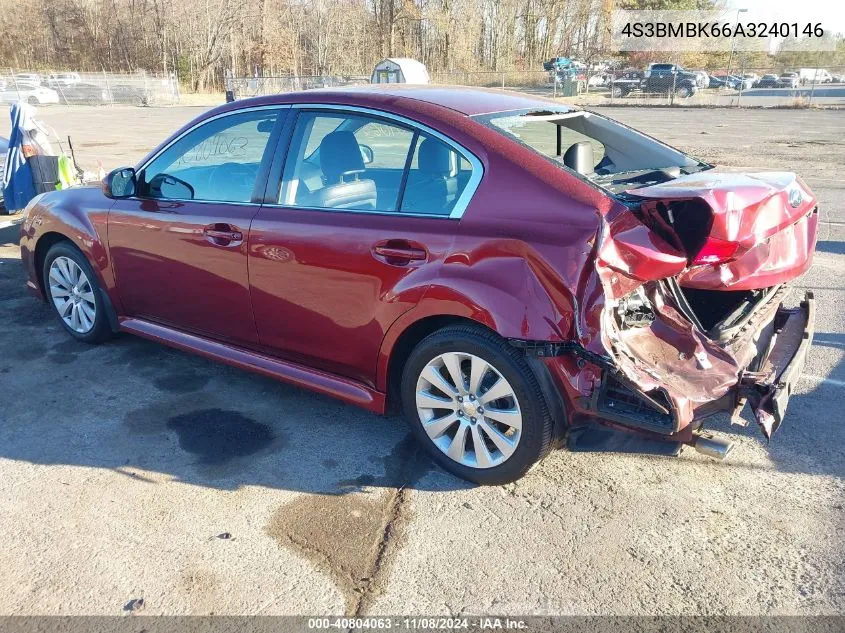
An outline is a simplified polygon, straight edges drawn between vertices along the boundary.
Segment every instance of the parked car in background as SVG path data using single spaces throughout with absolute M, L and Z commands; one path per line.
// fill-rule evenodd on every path
M 754 87 L 761 77 L 755 73 L 746 73 L 742 75 L 744 80 L 750 81 L 749 87 Z
M 149 105 L 151 101 L 151 96 L 148 90 L 144 87 L 126 84 L 108 85 L 106 89 L 107 100 L 113 103 L 120 104 L 143 106 Z
M 721 459 L 731 443 L 701 434 L 706 417 L 748 404 L 767 439 L 779 427 L 812 341 L 815 303 L 809 293 L 797 309 L 782 306 L 790 282 L 811 267 L 819 214 L 814 193 L 794 173 L 726 173 L 602 115 L 514 92 L 383 84 L 352 89 L 297 92 L 237 101 L 203 113 L 152 151 L 138 166 L 114 170 L 100 186 L 48 192 L 30 202 L 21 226 L 21 255 L 30 291 L 48 302 L 61 328 L 78 341 L 101 343 L 117 331 L 131 333 L 333 396 L 378 413 L 401 408 L 414 435 L 438 463 L 456 475 L 485 485 L 516 480 L 574 430 L 602 423 L 664 443 L 661 450 L 679 451 L 684 444 Z
M 681 98 L 686 98 L 691 96 L 697 91 L 699 78 L 694 73 L 690 72 L 675 64 L 653 63 L 648 68 L 645 74 L 644 91 L 658 93 L 673 93 Z
M 778 77 L 778 81 L 777 83 L 778 87 L 786 88 L 790 88 L 794 89 L 800 87 L 800 80 L 798 74 L 794 72 L 785 72 Z
M 606 85 L 607 81 L 606 75 L 602 73 L 603 74 L 596 74 L 590 75 L 587 81 L 587 85 L 591 87 L 598 87 Z
M 815 83 L 817 84 L 828 83 L 833 83 L 833 76 L 825 69 L 821 68 L 800 68 L 798 71 L 798 76 L 801 84 L 803 85 Z
M 708 88 L 714 89 L 725 88 L 728 84 L 725 76 L 713 75 L 709 75 Z
M 734 75 L 711 75 L 709 86 L 711 88 L 726 88 L 734 90 L 746 90 L 753 87 L 753 80 L 749 78 L 746 78 Z
M 37 86 L 42 84 L 42 78 L 40 74 L 36 73 L 17 73 L 12 76 L 13 82 L 28 84 Z
M 80 105 L 100 105 L 109 101 L 109 94 L 107 90 L 100 85 L 85 83 L 74 83 L 55 87 L 61 103 L 71 105 L 75 104 Z
M 641 90 L 645 75 L 644 71 L 637 69 L 627 69 L 613 74 L 610 83 L 610 89 L 612 97 L 617 98 L 622 98 L 634 91 Z
M 79 73 L 73 72 L 65 72 L 57 73 L 53 72 L 48 74 L 45 82 L 47 86 L 54 88 L 68 86 L 80 83 L 81 79 Z
M 0 92 L 0 102 L 11 103 L 18 101 L 23 101 L 31 105 L 39 105 L 56 104 L 60 103 L 59 96 L 55 90 L 39 85 L 24 83 L 19 81 L 14 83 L 7 82 L 6 86 Z
M 774 88 L 779 87 L 779 79 L 777 75 L 771 74 L 765 74 L 758 80 L 755 87 L 760 88 Z

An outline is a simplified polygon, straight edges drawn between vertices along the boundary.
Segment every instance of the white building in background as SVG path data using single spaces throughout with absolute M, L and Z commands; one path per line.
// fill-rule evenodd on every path
M 410 58 L 386 58 L 376 64 L 373 70 L 371 78 L 371 83 L 395 83 L 426 84 L 430 83 L 430 78 L 425 65 L 418 61 Z

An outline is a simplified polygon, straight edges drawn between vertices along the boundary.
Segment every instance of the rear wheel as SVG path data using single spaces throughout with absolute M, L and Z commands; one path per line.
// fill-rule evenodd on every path
M 112 334 L 108 319 L 107 313 L 96 276 L 82 253 L 69 242 L 59 242 L 50 248 L 44 261 L 43 276 L 45 291 L 49 301 L 65 329 L 74 338 L 87 343 L 97 343 L 108 339 Z
M 492 332 L 469 326 L 457 326 L 443 329 L 427 337 L 412 352 L 403 370 L 401 393 L 404 415 L 417 439 L 423 443 L 436 462 L 451 473 L 479 484 L 504 484 L 518 479 L 549 452 L 552 444 L 553 423 L 537 380 L 521 354 Z

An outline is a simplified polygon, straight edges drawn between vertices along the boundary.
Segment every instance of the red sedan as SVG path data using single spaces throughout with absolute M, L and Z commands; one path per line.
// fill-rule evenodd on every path
M 731 444 L 702 433 L 705 417 L 730 410 L 738 422 L 746 402 L 768 438 L 780 423 L 812 338 L 814 305 L 810 295 L 795 309 L 782 306 L 787 283 L 809 269 L 816 238 L 817 200 L 794 173 L 726 173 L 602 115 L 515 93 L 435 87 L 390 86 L 286 94 L 235 102 L 203 114 L 170 137 L 135 167 L 115 170 L 97 187 L 42 194 L 30 204 L 22 229 L 22 253 L 31 291 L 49 302 L 69 335 L 93 344 L 125 331 L 318 391 L 379 413 L 401 407 L 414 433 L 445 469 L 477 483 L 501 483 L 516 480 L 555 446 L 598 424 L 638 433 L 671 449 L 687 445 L 723 458 Z

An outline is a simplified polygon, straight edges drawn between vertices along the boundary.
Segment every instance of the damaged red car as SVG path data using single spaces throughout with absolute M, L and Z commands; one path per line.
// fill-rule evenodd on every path
M 595 427 L 629 431 L 670 450 L 686 445 L 723 458 L 731 443 L 703 432 L 706 418 L 724 410 L 740 421 L 746 404 L 767 438 L 779 427 L 812 339 L 815 303 L 809 294 L 794 307 L 784 307 L 788 283 L 810 268 L 818 220 L 815 195 L 792 173 L 728 173 L 719 170 L 603 115 L 516 93 L 435 87 L 392 86 L 303 92 L 234 102 L 205 113 L 169 138 L 133 168 L 114 170 L 98 188 L 79 188 L 40 195 L 29 206 L 20 241 L 30 289 L 49 303 L 69 335 L 92 344 L 124 331 L 296 384 L 381 413 L 399 408 L 438 464 L 461 477 L 488 485 L 516 480 L 553 448 Z

